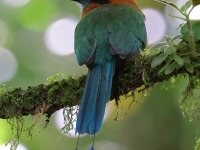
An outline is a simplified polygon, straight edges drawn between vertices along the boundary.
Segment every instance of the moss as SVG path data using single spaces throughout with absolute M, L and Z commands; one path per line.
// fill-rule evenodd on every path
M 55 75 L 55 76 L 48 78 L 48 82 L 46 84 L 42 84 L 35 86 L 29 86 L 26 90 L 19 87 L 15 88 L 7 88 L 3 85 L 0 86 L 0 118 L 5 119 L 9 119 L 9 124 L 10 122 L 12 128 L 17 131 L 13 139 L 14 139 L 12 145 L 14 150 L 15 149 L 22 131 L 23 125 L 23 116 L 31 115 L 36 116 L 35 122 L 33 121 L 32 125 L 26 132 L 28 131 L 30 136 L 32 134 L 32 130 L 36 124 L 40 121 L 42 115 L 47 115 L 46 123 L 48 124 L 49 119 L 54 112 L 62 108 L 64 108 L 63 116 L 64 114 L 65 126 L 61 129 L 65 132 L 68 132 L 69 130 L 74 128 L 73 123 L 75 120 L 77 113 L 77 107 L 80 103 L 86 79 L 86 75 L 81 75 L 77 77 L 74 77 L 70 75 L 60 74 Z M 195 117 L 200 118 L 199 114 L 200 106 L 198 101 L 199 97 L 192 101 L 189 101 L 194 94 L 194 90 L 200 88 L 200 82 L 199 78 L 200 74 L 200 58 L 192 59 L 191 62 L 194 71 L 190 72 L 184 65 L 180 66 L 169 74 L 161 73 L 159 71 L 163 66 L 167 62 L 163 62 L 155 68 L 152 68 L 151 64 L 154 59 L 164 51 L 158 49 L 153 51 L 149 49 L 145 50 L 136 56 L 130 57 L 126 59 L 123 69 L 121 69 L 119 73 L 118 88 L 118 92 L 112 89 L 111 100 L 115 99 L 117 103 L 120 99 L 120 96 L 132 96 L 134 102 L 134 91 L 139 87 L 143 86 L 144 87 L 137 92 L 147 92 L 148 88 L 153 87 L 156 83 L 160 82 L 164 82 L 170 80 L 171 82 L 177 80 L 176 76 L 181 75 L 188 76 L 189 80 L 189 84 L 188 88 L 184 91 L 182 99 L 180 101 L 181 108 L 183 112 Z M 176 55 L 186 55 L 186 51 L 188 51 L 188 42 L 182 42 L 176 46 Z M 200 51 L 200 43 L 196 44 L 199 53 Z
M 79 104 L 81 99 L 86 79 L 86 75 L 81 75 L 78 77 L 73 77 L 70 75 L 59 74 L 49 78 L 47 84 L 42 84 L 35 86 L 29 86 L 26 90 L 19 87 L 6 90 L 4 86 L 1 86 L 0 103 L 1 110 L 0 111 L 0 118 L 4 119 L 23 116 L 30 115 L 36 115 L 39 113 L 45 114 L 49 117 L 56 111 L 62 108 L 67 107 L 71 107 Z M 200 74 L 199 69 L 199 58 L 192 62 L 195 68 L 193 73 L 188 72 L 184 65 L 168 75 L 159 72 L 159 70 L 164 64 L 155 68 L 152 68 L 151 65 L 152 60 L 162 52 L 154 52 L 152 53 L 147 49 L 139 55 L 133 57 L 129 57 L 126 61 L 124 67 L 119 74 L 119 93 L 112 93 L 111 99 L 119 99 L 119 95 L 125 95 L 131 91 L 134 91 L 135 89 L 144 85 L 144 89 L 147 89 L 153 85 L 158 82 L 162 82 L 169 79 L 174 76 L 175 77 L 179 74 L 189 74 L 190 78 L 190 86 L 188 89 L 188 91 L 195 88 L 200 84 L 198 79 Z M 177 47 L 178 53 L 182 53 L 188 50 L 188 46 L 186 42 L 181 42 Z M 199 51 L 200 44 L 197 45 Z

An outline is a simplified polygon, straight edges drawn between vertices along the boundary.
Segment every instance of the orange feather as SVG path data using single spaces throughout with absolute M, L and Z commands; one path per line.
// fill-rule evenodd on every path
M 102 6 L 101 4 L 91 3 L 93 4 L 91 4 L 87 7 L 85 9 L 82 13 L 82 17 L 86 15 L 87 13 L 96 8 Z
M 110 0 L 110 3 L 108 4 L 103 4 L 103 5 L 118 4 L 127 4 L 132 6 L 138 9 L 140 9 L 140 8 L 136 3 L 134 0 Z M 99 4 L 93 3 L 87 7 L 82 13 L 82 18 L 84 16 L 92 10 L 98 7 L 102 6 L 102 4 Z

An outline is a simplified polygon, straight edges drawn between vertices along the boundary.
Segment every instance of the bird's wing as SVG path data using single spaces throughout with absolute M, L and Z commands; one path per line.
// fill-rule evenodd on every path
M 136 8 L 129 5 L 123 4 L 119 4 L 115 5 L 111 4 L 109 5 L 105 5 L 97 8 L 91 11 L 83 17 L 79 23 L 76 28 L 75 37 L 75 52 L 79 65 L 86 64 L 92 60 L 93 60 L 94 54 L 96 50 L 97 46 L 104 42 L 105 45 L 110 49 L 109 53 L 115 55 L 120 55 L 122 58 L 128 54 L 134 53 L 139 50 L 142 46 L 146 44 L 146 36 L 147 38 L 146 30 L 144 22 L 145 18 L 142 12 Z M 103 37 L 101 39 L 98 37 Z

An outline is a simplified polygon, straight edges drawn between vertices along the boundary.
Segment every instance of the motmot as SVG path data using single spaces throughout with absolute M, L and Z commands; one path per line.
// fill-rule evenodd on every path
M 99 131 L 102 125 L 106 106 L 106 104 L 109 100 L 111 95 L 112 85 L 118 86 L 113 82 L 118 82 L 113 79 L 119 68 L 120 63 L 129 56 L 137 53 L 140 49 L 144 49 L 147 40 L 147 36 L 145 24 L 145 17 L 139 7 L 134 0 L 72 0 L 80 3 L 82 10 L 82 17 L 75 30 L 75 54 L 79 65 L 86 65 L 88 69 L 86 82 L 77 118 L 75 133 L 80 135 L 86 133 L 95 136 Z

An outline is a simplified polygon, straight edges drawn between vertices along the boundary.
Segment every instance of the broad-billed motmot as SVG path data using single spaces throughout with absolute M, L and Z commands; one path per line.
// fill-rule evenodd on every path
M 136 53 L 141 49 L 145 48 L 147 37 L 146 30 L 144 22 L 145 18 L 139 7 L 134 0 L 73 0 L 81 4 L 82 8 L 82 18 L 78 24 L 75 31 L 75 52 L 79 65 L 85 64 L 88 68 L 87 78 L 79 110 L 76 124 L 76 128 L 75 132 L 79 134 L 86 134 L 94 135 L 100 130 L 102 123 L 105 111 L 106 104 L 110 97 L 111 93 L 112 85 L 117 85 L 113 79 L 116 72 L 118 72 L 118 66 L 128 55 L 132 55 Z M 93 146 L 90 148 L 93 149 Z

